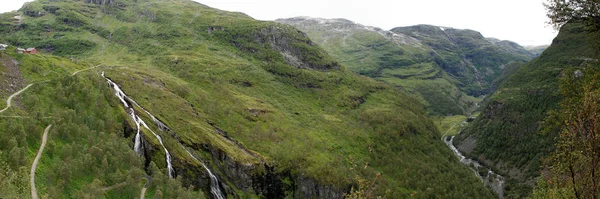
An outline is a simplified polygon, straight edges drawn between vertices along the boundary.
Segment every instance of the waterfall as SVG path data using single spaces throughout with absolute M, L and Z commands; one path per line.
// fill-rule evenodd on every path
M 189 152 L 186 148 L 182 146 L 184 149 L 189 155 L 191 157 L 202 165 L 209 175 L 211 183 L 211 192 L 216 199 L 225 199 L 225 198 L 222 192 L 219 187 L 219 184 L 218 179 L 203 162 L 198 159 Z
M 127 101 L 134 105 L 136 107 L 144 111 L 152 120 L 157 126 L 160 131 L 170 131 L 171 129 L 165 124 L 159 120 L 147 110 L 140 106 L 137 102 L 126 95 L 125 94 L 116 83 L 105 77 L 104 72 L 100 74 L 108 81 L 109 85 L 115 89 L 115 94 L 121 101 L 126 108 L 129 108 L 129 112 L 130 116 L 136 125 L 137 127 L 137 131 L 135 139 L 134 150 L 140 154 L 142 149 L 140 130 L 141 126 L 145 128 L 149 131 L 158 139 L 166 154 L 167 165 L 169 173 L 169 177 L 173 178 L 174 172 L 173 168 L 171 164 L 171 156 L 169 152 L 164 145 L 161 137 L 149 128 L 145 121 L 144 121 L 136 114 L 134 108 L 130 107 Z M 218 179 L 204 163 L 194 156 L 184 147 L 182 143 L 179 143 L 183 148 L 189 155 L 191 157 L 202 165 L 209 175 L 211 183 L 210 189 L 213 196 L 217 199 L 224 199 L 226 198 L 220 188 Z
M 173 178 L 174 172 L 174 170 L 171 164 L 171 156 L 169 152 L 164 145 L 162 138 L 149 128 L 145 122 L 138 116 L 138 119 L 143 126 L 145 128 L 151 132 L 159 141 L 159 142 L 163 148 L 165 150 L 166 154 L 167 165 L 169 173 L 168 173 L 170 178 Z
M 449 148 L 453 151 L 455 155 L 459 158 L 460 162 L 473 171 L 476 176 L 486 185 L 490 187 L 494 192 L 498 194 L 498 197 L 502 199 L 503 197 L 504 185 L 505 181 L 503 176 L 496 174 L 490 169 L 486 168 L 478 162 L 474 160 L 466 158 L 453 144 L 454 136 L 448 136 L 443 138 L 444 141 Z M 481 169 L 487 169 L 488 171 L 485 176 L 481 175 L 478 171 Z
M 137 156 L 142 156 L 142 141 L 140 133 L 140 123 L 137 116 L 134 113 L 133 109 L 131 109 L 130 114 L 130 116 L 133 120 L 136 125 L 137 132 L 135 136 L 135 138 L 134 151 L 139 155 Z
M 115 94 L 120 100 L 127 109 L 128 107 L 129 115 L 136 125 L 137 127 L 137 131 L 135 139 L 134 149 L 140 156 L 142 148 L 140 131 L 141 125 L 152 133 L 159 141 L 163 149 L 165 150 L 167 166 L 168 170 L 168 174 L 171 179 L 174 175 L 174 170 L 171 163 L 171 156 L 169 152 L 164 145 L 162 140 L 160 136 L 153 132 L 141 118 L 137 115 L 135 111 L 127 102 L 128 101 L 138 106 L 136 102 L 130 98 L 125 95 L 125 94 L 118 85 L 108 78 L 105 77 L 104 72 L 100 73 L 107 81 L 109 85 L 115 90 Z

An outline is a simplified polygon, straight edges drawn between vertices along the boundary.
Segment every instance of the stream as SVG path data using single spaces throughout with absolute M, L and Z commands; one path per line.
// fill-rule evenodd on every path
M 158 119 L 148 111 L 142 107 L 134 100 L 128 97 L 121 89 L 118 85 L 104 75 L 104 72 L 102 72 L 102 76 L 108 81 L 109 85 L 115 89 L 115 95 L 119 98 L 122 103 L 128 110 L 129 115 L 136 125 L 137 131 L 135 138 L 134 150 L 140 157 L 142 154 L 142 140 L 140 132 L 141 126 L 142 126 L 149 131 L 158 139 L 166 154 L 167 165 L 170 179 L 171 177 L 172 179 L 175 173 L 173 168 L 171 164 L 171 156 L 169 152 L 164 145 L 161 137 L 149 128 L 147 124 L 136 113 L 133 107 L 129 105 L 128 101 L 136 107 L 144 111 L 153 121 L 157 126 L 158 129 L 163 132 L 170 131 L 169 127 Z M 209 176 L 211 183 L 210 187 L 211 193 L 215 199 L 224 199 L 226 198 L 220 188 L 218 179 L 204 163 L 194 156 L 191 153 L 180 141 L 179 143 L 186 152 L 187 152 L 190 157 L 200 163 L 207 172 Z
M 470 169 L 484 184 L 488 186 L 497 194 L 498 194 L 498 198 L 503 199 L 504 197 L 503 193 L 504 191 L 505 180 L 503 176 L 495 173 L 492 170 L 485 167 L 478 162 L 474 160 L 466 158 L 453 144 L 454 136 L 446 136 L 442 139 L 448 147 L 453 151 L 455 155 L 459 158 L 460 162 Z
M 165 151 L 166 157 L 166 161 L 168 170 L 168 174 L 170 178 L 174 178 L 174 170 L 171 163 L 171 156 L 169 152 L 164 145 L 161 137 L 151 130 L 143 120 L 136 113 L 133 107 L 131 107 L 127 101 L 129 101 L 137 105 L 134 100 L 128 98 L 118 85 L 104 75 L 104 72 L 102 72 L 101 76 L 106 79 L 109 85 L 115 90 L 115 94 L 120 100 L 127 110 L 132 120 L 136 123 L 137 131 L 135 138 L 134 150 L 141 156 L 142 144 L 141 145 L 140 125 L 141 125 L 152 133 L 159 141 L 162 147 Z

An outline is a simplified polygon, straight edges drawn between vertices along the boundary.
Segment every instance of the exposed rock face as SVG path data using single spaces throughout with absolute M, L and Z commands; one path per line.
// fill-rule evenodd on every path
M 342 189 L 332 188 L 334 187 L 319 185 L 315 180 L 303 177 L 304 176 L 298 176 L 295 182 L 297 187 L 294 196 L 296 198 L 321 198 L 336 199 L 340 199 L 344 198 L 344 194 L 346 191 Z
M 277 172 L 274 166 L 270 166 L 265 162 L 254 164 L 244 164 L 234 160 L 226 153 L 219 149 L 206 145 L 192 147 L 194 148 L 199 147 L 200 150 L 210 153 L 212 158 L 212 163 L 216 164 L 217 170 L 213 170 L 219 179 L 221 190 L 224 190 L 227 194 L 232 195 L 236 198 L 240 198 L 236 194 L 235 189 L 240 189 L 246 192 L 254 193 L 269 198 L 285 198 L 286 194 L 293 193 L 294 198 L 326 198 L 341 199 L 348 190 L 336 188 L 319 184 L 317 181 L 303 176 L 293 176 L 289 171 Z M 202 190 L 206 193 L 210 193 L 210 179 L 205 169 L 194 163 L 183 160 L 176 156 L 172 156 L 172 161 L 176 176 L 182 176 L 183 184 L 186 186 L 192 185 L 197 188 Z M 145 159 L 145 166 L 148 167 L 153 157 L 162 157 L 162 155 L 156 155 L 158 146 L 155 146 L 147 140 L 143 133 L 142 138 L 143 147 L 142 155 Z M 133 128 L 125 122 L 124 135 L 133 135 Z M 292 184 L 283 183 L 285 179 L 292 179 Z M 226 182 L 230 182 L 234 187 L 230 187 Z
M 324 54 L 310 54 L 306 49 L 302 49 L 297 43 L 302 43 L 309 46 L 315 46 L 305 33 L 299 31 L 294 35 L 300 37 L 298 38 L 291 37 L 289 33 L 287 33 L 288 29 L 276 26 L 271 26 L 262 29 L 254 35 L 257 41 L 261 43 L 268 43 L 272 49 L 279 51 L 287 63 L 298 68 L 323 70 L 338 69 L 340 68 L 337 62 L 319 63 L 312 62 L 315 58 L 310 56 L 321 56 Z
M 0 96 L 8 96 L 13 93 L 25 87 L 26 83 L 25 79 L 22 76 L 19 64 L 16 60 L 12 58 L 0 51 L 0 67 L 4 67 L 4 73 L 0 73 L 0 77 L 3 81 L 0 84 Z

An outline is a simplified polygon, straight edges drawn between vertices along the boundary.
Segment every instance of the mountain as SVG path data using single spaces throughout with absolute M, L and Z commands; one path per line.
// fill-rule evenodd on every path
M 488 100 L 481 115 L 455 139 L 460 150 L 490 166 L 508 178 L 507 195 L 514 198 L 521 198 L 530 194 L 541 167 L 541 159 L 553 150 L 555 138 L 558 130 L 549 129 L 554 133 L 541 134 L 540 130 L 550 127 L 542 122 L 551 110 L 556 110 L 561 99 L 559 92 L 559 78 L 565 74 L 588 67 L 596 67 L 600 53 L 598 49 L 594 47 L 598 32 L 590 30 L 580 23 L 572 22 L 563 26 L 551 45 L 540 56 L 523 66 L 511 75 L 509 75 L 499 88 Z
M 543 51 L 549 47 L 549 45 L 541 45 L 537 46 L 525 46 L 525 49 L 530 52 L 534 54 L 536 57 L 542 54 Z
M 428 112 L 434 115 L 466 115 L 471 113 L 480 99 L 476 98 L 490 92 L 492 82 L 500 76 L 504 67 L 512 63 L 525 62 L 533 56 L 517 44 L 509 41 L 491 41 L 483 37 L 479 32 L 426 25 L 395 28 L 389 31 L 374 27 L 361 25 L 345 19 L 325 19 L 305 17 L 297 17 L 287 19 L 278 19 L 277 22 L 292 25 L 306 33 L 312 40 L 321 45 L 324 49 L 354 72 L 380 80 L 405 89 L 415 97 L 425 104 Z
M 31 189 L 28 181 L 31 161 L 40 156 L 39 163 L 33 170 L 36 191 L 42 198 L 136 198 L 141 191 L 149 197 L 166 198 L 341 198 L 347 193 L 368 193 L 389 198 L 490 198 L 494 196 L 469 169 L 464 167 L 439 138 L 439 132 L 420 102 L 397 88 L 353 73 L 296 28 L 272 22 L 257 21 L 244 14 L 220 11 L 189 0 L 40 0 L 27 3 L 20 11 L 0 14 L 0 43 L 9 44 L 8 50 L 0 52 L 0 94 L 14 104 L 0 114 L 0 192 L 4 198 L 29 198 Z M 18 54 L 16 47 L 37 47 L 38 54 Z M 42 148 L 41 135 L 47 136 L 47 144 Z
M 481 35 L 481 33 L 471 30 L 465 30 L 425 25 L 419 25 L 415 26 L 394 28 L 390 31 L 397 33 L 401 33 L 416 38 L 431 47 L 431 53 L 436 58 L 435 62 L 449 74 L 461 83 L 459 87 L 470 95 L 477 96 L 489 93 L 489 89 L 492 82 L 499 76 L 506 65 L 515 62 L 524 62 L 529 60 L 532 55 L 516 43 L 508 41 L 492 42 Z

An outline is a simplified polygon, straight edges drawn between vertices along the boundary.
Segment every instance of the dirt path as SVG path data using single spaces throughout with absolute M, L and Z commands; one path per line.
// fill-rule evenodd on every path
M 86 70 L 91 70 L 91 69 L 99 67 L 101 65 L 97 65 L 97 66 L 92 67 L 76 71 L 73 73 L 72 72 L 72 76 L 73 76 L 79 73 L 79 72 L 88 71 Z
M 443 141 L 445 137 L 448 133 L 449 131 L 453 129 L 456 125 L 455 123 L 452 127 L 451 127 L 443 134 L 441 140 L 442 138 L 442 142 Z
M 122 182 L 124 183 L 120 183 L 112 186 L 106 187 L 103 188 L 103 191 L 108 191 L 118 188 L 128 185 L 127 184 L 126 182 Z
M 3 112 L 12 106 L 11 103 L 11 102 L 13 98 L 21 93 L 27 89 L 34 84 L 30 84 L 28 85 L 24 88 L 15 93 L 10 96 L 9 97 L 6 102 L 7 103 L 7 107 L 1 110 L 0 111 L 1 114 Z
M 52 125 L 48 125 L 44 131 L 42 138 L 42 142 L 37 154 L 33 162 L 30 173 L 30 178 L 31 194 L 33 199 L 38 199 L 38 196 L 35 184 L 35 172 L 45 146 L 47 141 L 47 136 Z
M 146 179 L 146 182 L 144 186 L 141 191 L 140 195 L 140 199 L 145 199 L 145 194 L 148 188 L 151 184 L 151 182 L 152 180 L 150 176 L 144 176 L 143 179 Z

